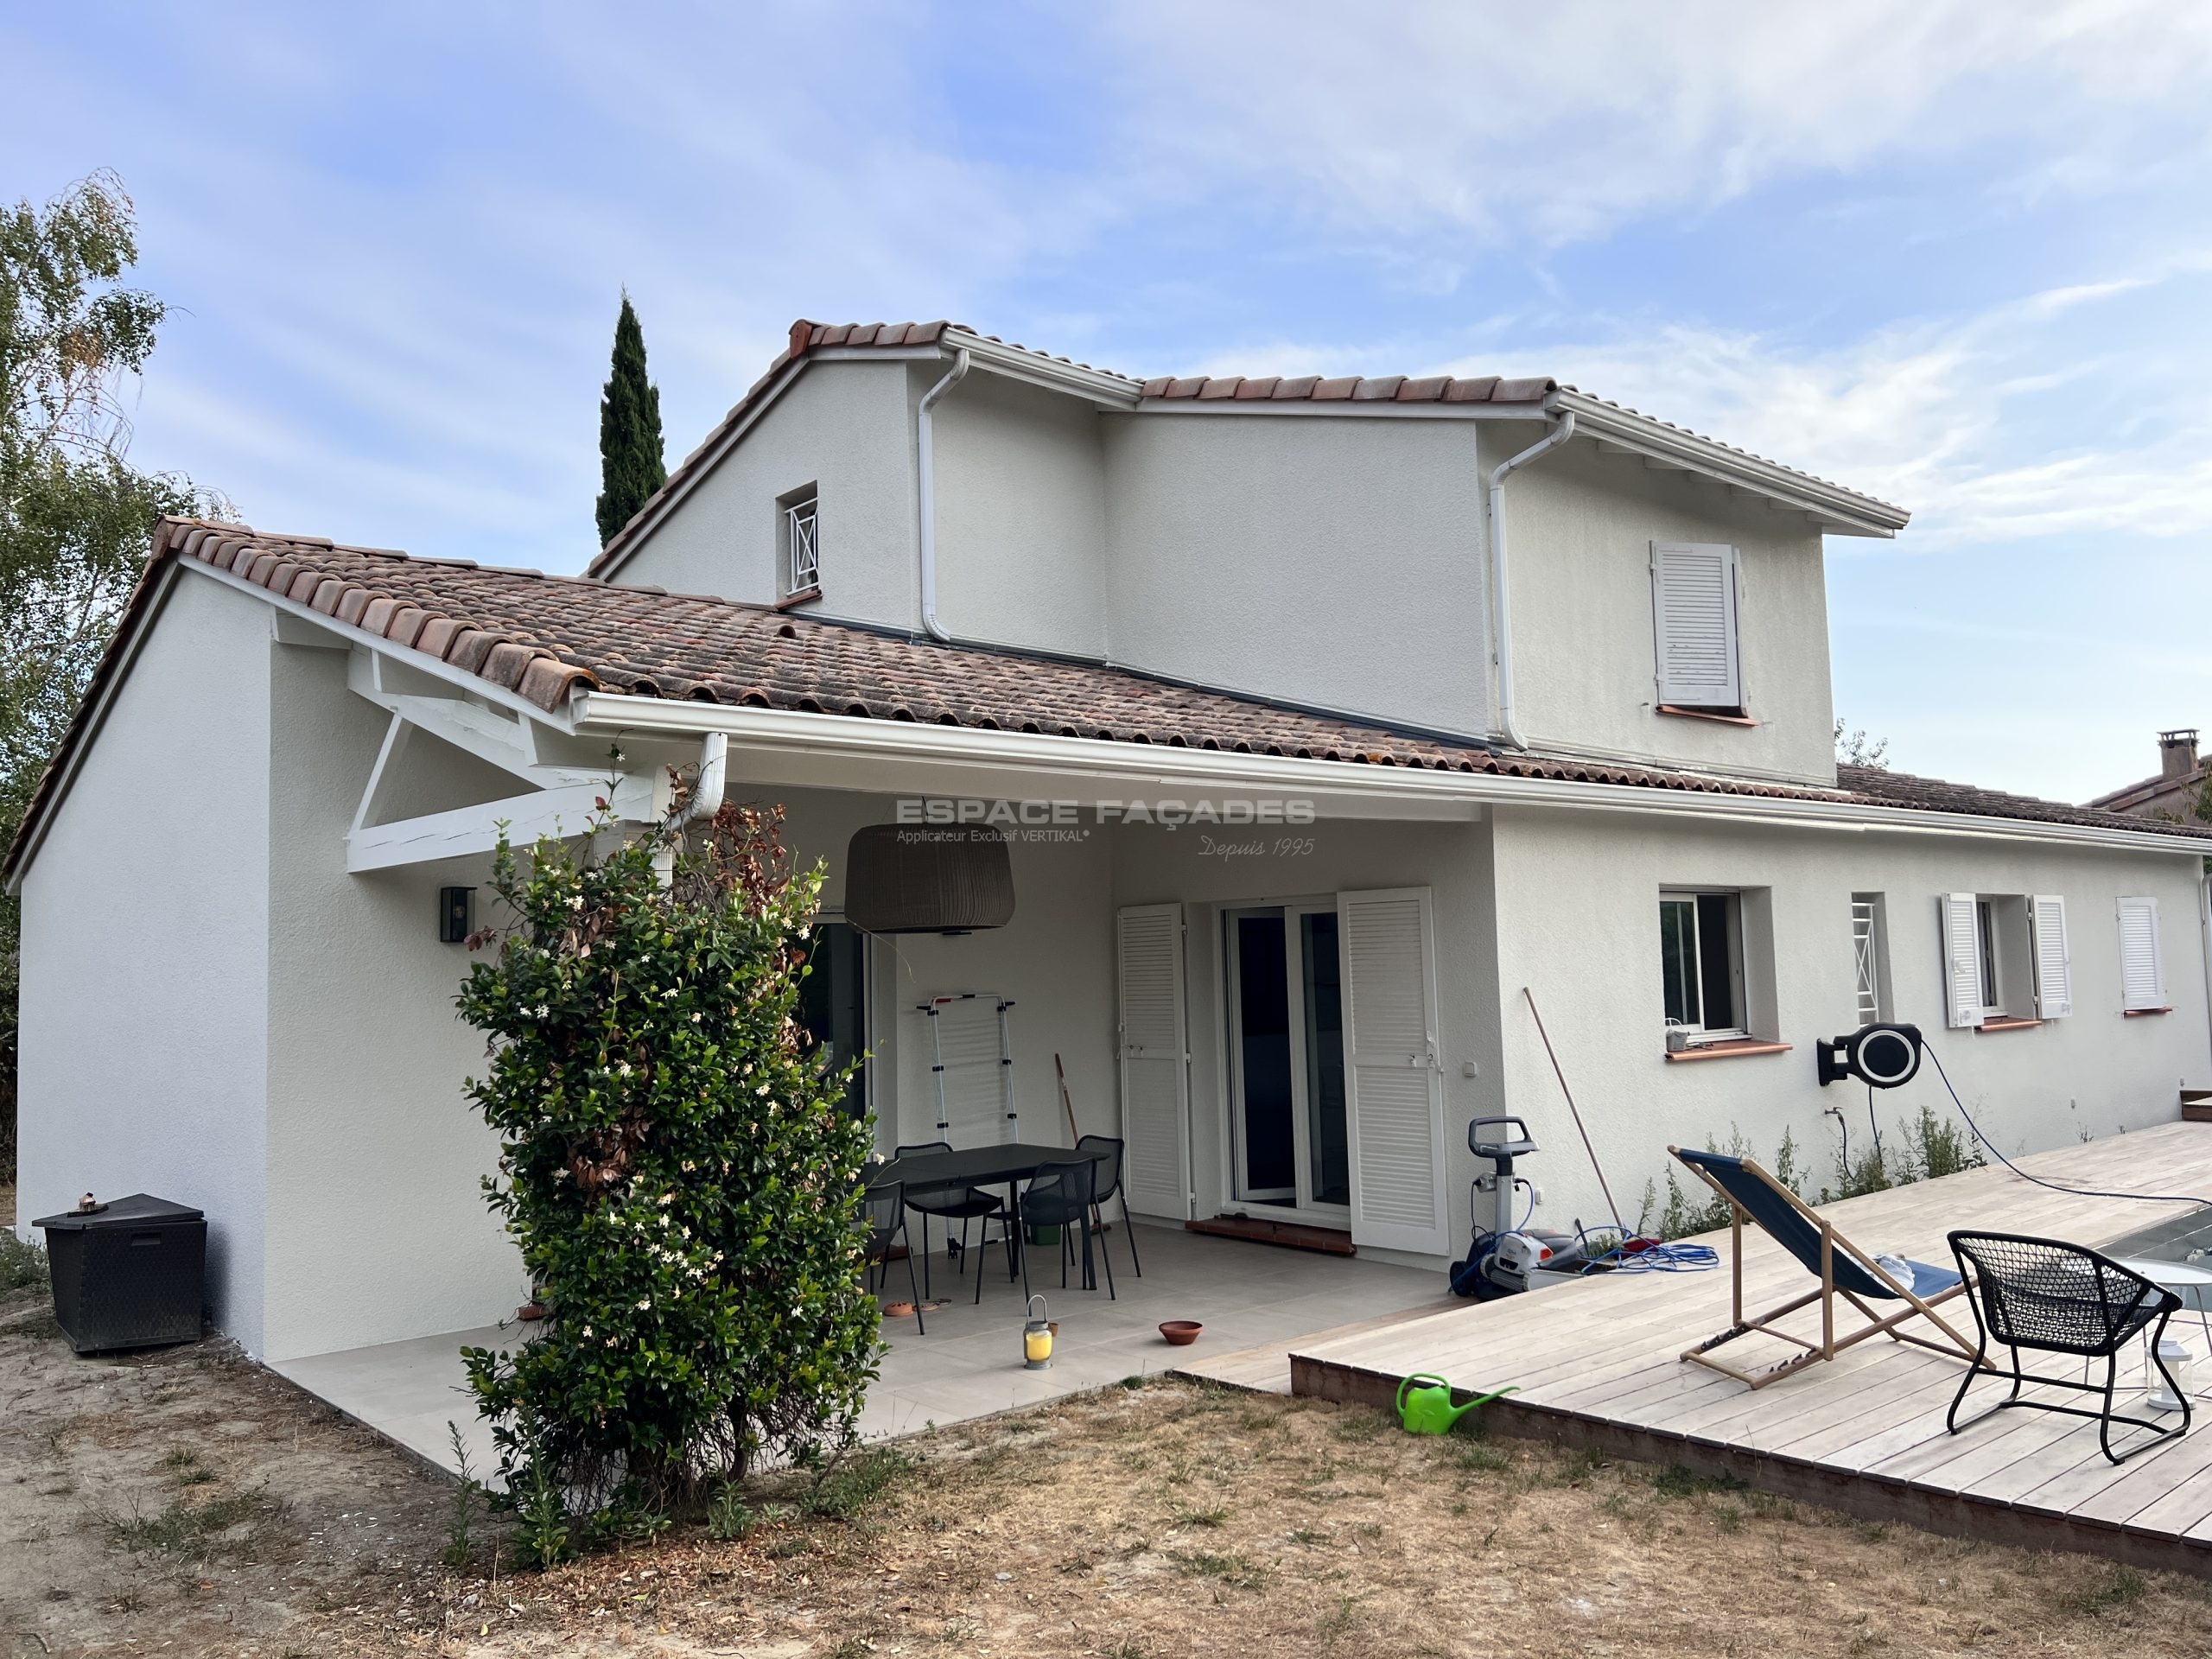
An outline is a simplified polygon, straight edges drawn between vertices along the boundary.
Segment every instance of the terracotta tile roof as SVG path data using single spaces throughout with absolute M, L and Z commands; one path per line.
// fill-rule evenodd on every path
M 1155 378 L 1142 383 L 1141 396 L 1147 399 L 1252 402 L 1371 402 L 1514 404 L 1540 404 L 1560 387 L 1549 378 L 1452 377 L 1325 377 L 1311 376 Z
M 1839 784 L 1860 798 L 1896 807 L 2091 827 L 2127 828 L 2212 840 L 2212 825 L 2152 820 L 2095 807 L 2047 800 L 1881 769 L 1839 766 Z
M 426 652 L 551 711 L 579 686 L 634 696 L 1347 763 L 2019 819 L 2212 840 L 2212 826 L 2165 823 L 1888 772 L 1847 767 L 1833 790 L 1583 758 L 1522 754 L 1163 681 L 1129 671 L 913 639 L 716 599 L 338 544 L 321 538 L 263 534 L 244 526 L 171 519 L 158 527 L 148 567 L 85 702 L 34 797 L 3 872 L 11 874 L 50 793 L 124 655 L 166 564 L 195 560 L 300 603 L 364 635 Z

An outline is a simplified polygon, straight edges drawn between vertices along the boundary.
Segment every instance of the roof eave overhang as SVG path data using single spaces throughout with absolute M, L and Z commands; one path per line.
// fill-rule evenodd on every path
M 995 778 L 1007 799 L 1034 799 L 1058 782 L 1094 791 L 1213 787 L 1241 794 L 1319 797 L 1357 804 L 1352 815 L 1376 817 L 1471 817 L 1488 806 L 1545 807 L 1664 816 L 1853 834 L 1929 836 L 2113 849 L 2199 858 L 2212 852 L 2212 840 L 2109 828 L 1823 800 L 1371 765 L 649 698 L 580 690 L 570 704 L 576 730 L 686 740 L 721 732 L 733 746 L 732 779 L 747 775 L 741 755 L 753 757 L 756 781 L 785 782 L 803 772 L 831 788 L 898 788 L 937 771 L 960 778 L 963 790 L 978 778 Z
M 1777 507 L 1804 512 L 1828 533 L 1889 539 L 1907 525 L 1910 516 L 1905 510 L 1728 448 L 1675 427 L 1576 391 L 1561 390 L 1547 401 L 1548 412 L 1574 414 L 1578 435 L 1639 454 L 1661 467 L 1699 474 L 1764 498 Z

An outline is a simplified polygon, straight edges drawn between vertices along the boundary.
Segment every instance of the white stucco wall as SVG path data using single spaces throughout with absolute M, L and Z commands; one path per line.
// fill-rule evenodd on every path
M 1491 727 L 1487 587 L 1476 425 L 1472 421 L 1141 413 L 1104 416 L 1109 583 L 1109 651 L 1116 661 L 1179 678 L 1452 733 L 1480 735 Z
M 1682 472 L 1651 470 L 1636 455 L 1605 455 L 1593 442 L 1576 440 L 1510 476 L 1505 489 L 1518 725 L 1531 745 L 1832 784 L 1834 766 L 1822 539 L 1802 516 L 1775 512 L 1759 499 L 1732 495 L 1717 481 Z M 1653 540 L 1730 543 L 1737 547 L 1740 677 L 1752 728 L 1656 713 L 1656 646 L 1649 561 Z M 1538 429 L 1513 423 L 1485 427 L 1485 465 L 1493 465 L 1537 436 Z
M 908 363 L 862 361 L 810 364 L 626 560 L 612 579 L 621 584 L 660 586 L 672 592 L 709 594 L 743 602 L 772 603 L 783 594 L 778 499 L 811 482 L 818 487 L 823 614 L 903 629 L 918 626 L 912 417 Z
M 253 1351 L 262 1345 L 266 1051 L 270 623 L 265 605 L 181 572 L 28 872 L 22 887 L 19 1232 L 35 1238 L 28 1220 L 70 1207 L 86 1189 L 108 1198 L 143 1191 L 205 1210 L 209 1222 L 208 1299 L 214 1322 Z
M 2193 856 L 2042 848 L 1974 839 L 1709 825 L 1682 818 L 1500 809 L 1495 821 L 1501 1011 L 1508 1108 L 1526 1116 L 1545 1151 L 1530 1171 L 1546 1188 L 1542 1220 L 1563 1227 L 1575 1213 L 1594 1226 L 1605 1207 L 1521 992 L 1532 987 L 1618 1199 L 1632 1225 L 1647 1179 L 1664 1193 L 1668 1146 L 1741 1135 L 1770 1166 L 1787 1129 L 1812 1173 L 1808 1194 L 1835 1178 L 1836 1129 L 1823 1109 L 1844 1110 L 1856 1154 L 1868 1132 L 1864 1085 L 1817 1085 L 1813 1044 L 1855 1025 L 1850 902 L 1855 891 L 1885 894 L 1895 1017 L 1921 1026 L 1983 1129 L 2012 1154 L 2174 1120 L 2179 1087 L 2212 1081 Z M 1664 1056 L 1656 895 L 1670 885 L 1770 890 L 1776 1004 L 1771 1034 L 1795 1046 L 1787 1053 L 1670 1063 Z M 1985 1033 L 1946 1029 L 1936 928 L 1936 896 L 1949 892 L 2063 894 L 2067 902 L 2075 1013 L 2031 1029 Z M 2121 1018 L 2114 899 L 2126 893 L 2158 897 L 2170 1015 Z M 1959 1123 L 1933 1065 L 1908 1085 L 1874 1096 L 1885 1136 L 1924 1104 Z
M 1098 416 L 1087 402 L 985 373 L 972 372 L 935 407 L 938 618 L 957 639 L 1096 658 L 1108 655 L 1105 562 L 1106 486 Z
M 488 857 L 353 875 L 346 871 L 344 836 L 384 734 L 387 716 L 346 689 L 346 652 L 283 645 L 273 652 L 272 690 L 282 716 L 273 730 L 269 881 L 269 1169 L 266 1357 L 276 1360 L 488 1324 L 512 1315 L 528 1291 L 518 1255 L 485 1204 L 478 1180 L 495 1166 L 497 1141 L 461 1095 L 462 1078 L 484 1068 L 483 1038 L 457 1019 L 454 1001 L 471 955 L 436 938 L 436 888 L 488 880 Z M 414 757 L 424 778 L 451 778 L 453 798 L 416 793 L 407 810 L 435 810 L 475 799 L 477 762 L 428 743 Z M 491 920 L 489 890 L 479 887 L 478 921 Z
M 936 1109 L 926 1020 L 916 1008 L 930 995 L 984 990 L 1012 998 L 1015 1090 L 1024 1140 L 1069 1142 L 1052 1060 L 1057 1052 L 1065 1065 L 1079 1132 L 1115 1134 L 1119 1117 L 1116 1072 L 1113 943 L 1109 841 L 1096 833 L 1077 842 L 1016 842 L 1010 849 L 1016 897 L 1016 914 L 1007 928 L 952 937 L 923 933 L 872 940 L 871 1018 L 875 1033 L 874 1089 L 881 1148 L 935 1139 Z M 893 818 L 892 799 L 856 793 L 747 787 L 734 779 L 732 797 L 785 804 L 787 843 L 801 868 L 822 858 L 829 869 L 822 901 L 829 915 L 842 911 L 847 844 L 855 828 Z

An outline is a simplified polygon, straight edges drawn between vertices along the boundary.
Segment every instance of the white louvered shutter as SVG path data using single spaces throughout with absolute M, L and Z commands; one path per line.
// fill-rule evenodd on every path
M 1414 888 L 1339 893 L 1338 899 L 1344 978 L 1352 1235 L 1356 1243 L 1435 1255 L 1449 1252 L 1442 1084 L 1437 1031 L 1433 936 L 1430 890 Z
M 1125 1140 L 1125 1193 L 1131 1209 L 1142 1214 L 1189 1219 L 1187 1063 L 1182 912 L 1179 904 L 1124 907 L 1117 916 L 1119 1029 L 1122 1131 Z
M 2147 897 L 2121 897 L 2118 902 L 2124 1008 L 2131 1010 L 2164 1008 L 2166 1005 L 2156 898 Z
M 2037 1015 L 2043 1020 L 2067 1017 L 2072 1014 L 2070 962 L 2063 897 L 2056 895 L 2036 895 L 2031 899 Z
M 1980 942 L 1974 894 L 1953 893 L 1939 899 L 1948 1025 L 1952 1027 L 1976 1027 L 1982 1022 Z
M 1738 667 L 1736 550 L 1726 544 L 1653 543 L 1651 561 L 1658 702 L 1682 707 L 1739 709 L 1743 702 Z

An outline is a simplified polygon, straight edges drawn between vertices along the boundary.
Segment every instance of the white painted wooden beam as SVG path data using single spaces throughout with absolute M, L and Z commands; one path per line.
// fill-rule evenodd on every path
M 489 852 L 497 847 L 503 833 L 512 845 L 528 845 L 542 836 L 568 837 L 582 834 L 592 823 L 645 822 L 655 814 L 657 792 L 652 780 L 632 775 L 608 781 L 573 784 L 471 806 L 379 824 L 357 826 L 347 836 L 347 868 L 356 874 Z

